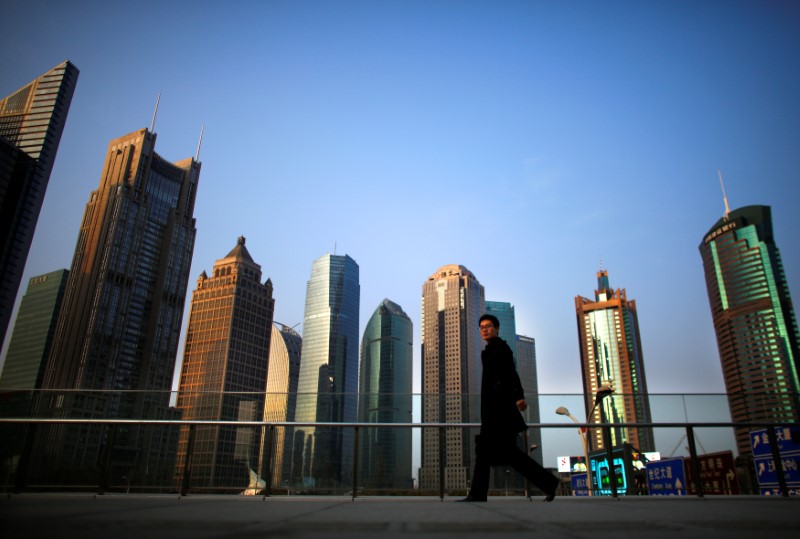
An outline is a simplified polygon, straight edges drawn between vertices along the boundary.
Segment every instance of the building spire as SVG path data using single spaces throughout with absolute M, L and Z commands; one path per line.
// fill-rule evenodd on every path
M 201 128 L 200 138 L 199 139 L 196 154 L 195 161 L 199 161 L 199 156 L 203 137 L 204 131 L 204 125 L 202 125 Z
M 152 119 L 150 129 L 150 133 L 154 132 L 154 127 L 157 113 L 160 100 L 160 92 L 157 97 L 157 100 Z
M 727 198 L 721 173 L 721 172 L 718 168 L 718 174 L 722 190 L 725 209 L 724 220 L 728 221 L 730 211 Z

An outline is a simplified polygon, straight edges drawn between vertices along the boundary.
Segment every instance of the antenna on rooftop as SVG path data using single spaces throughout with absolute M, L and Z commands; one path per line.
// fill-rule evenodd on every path
M 204 131 L 204 126 L 205 125 L 201 126 L 201 132 L 198 144 L 197 149 L 195 160 L 195 161 L 199 161 L 199 157 Z
M 724 219 L 728 221 L 730 211 L 726 194 L 722 177 L 721 172 L 722 171 L 718 170 L 718 174 L 722 190 L 725 207 L 725 212 Z
M 160 92 L 157 97 L 157 101 L 156 104 L 151 123 L 150 129 L 151 133 L 154 132 L 154 126 L 160 100 Z

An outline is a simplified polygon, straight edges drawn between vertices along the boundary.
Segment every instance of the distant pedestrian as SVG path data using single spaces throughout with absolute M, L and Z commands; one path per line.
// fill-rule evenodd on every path
M 481 355 L 483 370 L 481 389 L 481 432 L 476 438 L 476 461 L 468 497 L 456 501 L 463 502 L 487 502 L 491 466 L 509 465 L 545 493 L 544 501 L 550 502 L 555 498 L 559 479 L 517 447 L 518 434 L 528 428 L 521 414 L 527 407 L 521 383 L 514 364 L 513 354 L 507 343 L 498 336 L 499 320 L 493 315 L 485 314 L 480 318 L 479 325 L 481 336 L 487 343 Z

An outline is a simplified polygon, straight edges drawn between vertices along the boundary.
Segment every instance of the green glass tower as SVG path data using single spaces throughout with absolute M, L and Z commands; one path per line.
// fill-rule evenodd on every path
M 324 423 L 355 422 L 357 415 L 359 316 L 360 290 L 358 265 L 351 257 L 326 254 L 314 261 L 306 292 L 301 359 L 295 421 L 300 422 L 319 422 Z M 352 479 L 353 449 L 353 429 L 308 427 L 302 430 L 304 438 L 303 482 L 308 487 L 336 488 L 345 486 Z
M 412 322 L 400 306 L 385 298 L 379 305 L 368 322 L 362 338 L 359 393 L 359 421 L 367 423 L 410 423 L 412 419 Z M 408 488 L 412 486 L 411 451 L 412 438 L 410 429 L 390 428 L 366 428 L 361 430 L 359 484 L 366 488 L 379 489 L 391 489 Z
M 0 377 L 0 389 L 32 389 L 41 387 L 45 363 L 53 338 L 57 318 L 64 292 L 69 270 L 63 269 L 34 277 L 29 280 L 28 287 L 20 305 L 2 373 Z
M 736 422 L 756 421 L 779 422 L 800 422 L 800 371 L 798 326 L 780 256 L 773 231 L 770 206 L 753 205 L 728 212 L 710 228 L 699 247 L 702 258 L 707 289 L 732 419 Z M 747 429 L 739 429 L 736 434 L 739 455 L 748 455 L 751 451 Z

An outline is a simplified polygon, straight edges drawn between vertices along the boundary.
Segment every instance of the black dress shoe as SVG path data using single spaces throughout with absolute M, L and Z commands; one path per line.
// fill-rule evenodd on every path
M 552 502 L 556 496 L 556 492 L 554 490 L 553 492 L 547 495 L 546 496 L 543 500 L 545 502 Z
M 468 496 L 462 499 L 459 499 L 455 501 L 458 502 L 485 502 L 488 500 L 484 498 L 483 499 L 475 498 L 471 496 L 468 495 Z

